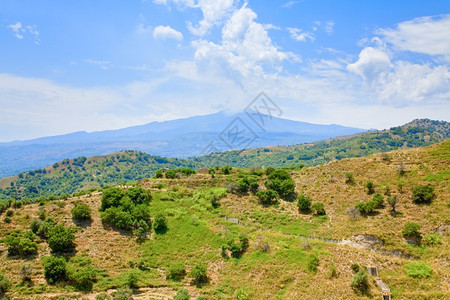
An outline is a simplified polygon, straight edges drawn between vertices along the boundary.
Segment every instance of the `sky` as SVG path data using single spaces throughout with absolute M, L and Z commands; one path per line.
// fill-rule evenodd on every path
M 254 0 L 102 0 L 92 1 L 0 0 L 0 143 L 79 131 L 93 131 L 120 128 L 152 122 L 213 113 L 221 110 L 240 112 L 263 90 L 282 111 L 283 118 L 322 124 L 337 124 L 362 128 L 382 129 L 401 125 L 417 118 L 426 118 L 450 121 L 450 1 L 394 0 L 383 1 L 287 0 L 272 1 Z

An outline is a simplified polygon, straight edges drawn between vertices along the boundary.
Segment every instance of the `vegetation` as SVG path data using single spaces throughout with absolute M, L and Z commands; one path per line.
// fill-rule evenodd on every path
M 432 186 L 428 185 L 423 185 L 421 186 L 417 186 L 413 188 L 412 193 L 412 199 L 414 203 L 419 204 L 430 204 L 435 197 L 434 193 L 434 189 Z
M 177 262 L 173 262 L 169 267 L 166 272 L 166 278 L 171 280 L 178 281 L 182 280 L 186 275 L 186 267 L 184 263 L 184 262 L 179 261 Z
M 310 213 L 311 209 L 311 199 L 303 194 L 302 194 L 298 196 L 298 200 L 297 204 L 299 211 L 300 212 L 306 214 Z
M 421 227 L 419 224 L 413 222 L 409 222 L 405 224 L 402 231 L 403 236 L 408 237 L 418 237 L 420 236 L 420 232 L 419 231 Z
M 190 275 L 193 279 L 195 284 L 200 285 L 207 282 L 208 281 L 207 272 L 207 267 L 202 263 L 197 263 L 192 269 L 190 273 Z
M 431 278 L 433 269 L 427 264 L 423 262 L 410 262 L 405 268 L 405 273 L 409 276 L 415 278 Z
M 278 193 L 275 191 L 270 189 L 268 190 L 261 190 L 256 193 L 257 198 L 258 197 L 260 205 L 261 204 L 267 206 L 271 205 L 275 203 L 276 203 L 277 197 L 278 197 Z
M 8 291 L 11 286 L 11 282 L 10 281 L 3 273 L 0 273 L 0 296 L 2 296 Z
M 188 291 L 185 289 L 181 289 L 179 290 L 178 290 L 174 298 L 174 300 L 187 300 L 191 299 L 191 298 Z
M 44 272 L 45 279 L 51 284 L 57 283 L 57 282 L 66 280 L 66 271 L 67 265 L 66 261 L 63 257 L 52 256 L 43 258 Z
M 89 206 L 87 204 L 83 203 L 76 203 L 73 209 L 71 210 L 72 216 L 75 220 L 82 221 L 91 220 L 91 210 Z
M 48 244 L 52 251 L 56 253 L 71 252 L 75 249 L 76 245 L 74 244 L 75 236 L 73 233 L 73 229 L 64 227 L 63 225 L 55 225 L 50 229 L 48 239 Z
M 361 269 L 355 274 L 351 283 L 351 287 L 356 290 L 363 294 L 367 294 L 370 288 L 369 284 L 368 275 L 367 271 L 365 269 Z

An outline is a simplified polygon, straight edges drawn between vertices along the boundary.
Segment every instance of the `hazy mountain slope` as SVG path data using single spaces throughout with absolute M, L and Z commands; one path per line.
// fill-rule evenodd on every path
M 229 114 L 219 112 L 214 114 L 193 117 L 162 122 L 153 122 L 148 124 L 115 130 L 111 130 L 88 133 L 84 132 L 77 132 L 60 136 L 46 137 L 25 141 L 17 141 L 9 143 L 0 143 L 0 177 L 11 176 L 23 171 L 44 167 L 60 160 L 82 156 L 103 155 L 122 150 L 138 150 L 149 154 L 170 157 L 188 157 L 202 154 L 209 144 L 213 141 L 215 149 L 221 151 L 230 150 L 230 146 L 237 149 L 241 147 L 257 147 L 277 145 L 290 145 L 321 140 L 342 135 L 357 133 L 365 130 L 335 125 L 319 125 L 265 116 L 264 130 L 258 127 L 245 113 Z M 237 118 L 250 129 L 255 139 L 251 144 L 235 145 L 226 145 L 218 136 Z

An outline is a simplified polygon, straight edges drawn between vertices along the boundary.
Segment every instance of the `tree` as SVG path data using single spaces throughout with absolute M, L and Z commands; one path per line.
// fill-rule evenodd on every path
M 258 196 L 259 201 L 261 204 L 266 206 L 271 205 L 275 203 L 278 195 L 276 191 L 270 189 L 268 190 L 261 190 L 256 193 L 257 198 Z
M 62 252 L 70 252 L 74 250 L 76 246 L 74 243 L 75 237 L 71 228 L 67 228 L 62 225 L 56 225 L 50 230 L 49 234 L 48 243 L 53 252 L 57 253 Z
M 123 190 L 119 188 L 115 187 L 111 187 L 113 188 L 108 188 L 103 190 L 102 199 L 101 198 L 102 203 L 100 209 L 100 211 L 105 211 L 107 208 L 112 207 L 116 207 L 120 205 L 120 202 L 122 198 L 123 198 L 125 194 Z
M 44 275 L 47 281 L 51 284 L 53 284 L 66 279 L 66 275 L 67 265 L 66 260 L 62 257 L 51 256 L 49 257 L 44 257 L 43 259 L 44 271 Z
M 232 167 L 231 167 L 227 165 L 227 166 L 222 167 L 221 170 L 224 175 L 229 175 L 232 169 Z
M 325 215 L 326 213 L 324 208 L 324 204 L 321 202 L 316 202 L 312 204 L 311 208 L 315 213 L 317 215 Z
M 419 231 L 421 227 L 419 224 L 413 222 L 409 222 L 405 224 L 402 231 L 403 236 L 408 237 L 420 237 L 420 235 L 421 235 Z
M 373 201 L 375 206 L 377 207 L 375 208 L 383 208 L 384 206 L 384 197 L 379 193 L 378 193 L 373 196 L 372 201 Z
M 430 204 L 435 197 L 434 191 L 434 187 L 433 187 L 429 185 L 421 185 L 423 186 L 418 186 L 414 187 L 412 193 L 413 191 L 412 198 L 413 202 L 417 204 Z
M 398 202 L 398 198 L 395 194 L 394 196 L 390 196 L 387 198 L 387 202 L 391 209 L 391 213 L 394 214 L 396 214 L 396 206 Z
M 351 185 L 355 183 L 354 177 L 352 172 L 345 172 L 346 182 L 346 184 L 351 184 Z
M 31 281 L 31 277 L 33 270 L 33 268 L 31 264 L 29 263 L 24 263 L 26 264 L 22 264 L 20 269 L 20 273 L 22 276 L 22 280 L 25 281 Z
M 165 177 L 168 179 L 175 179 L 177 174 L 177 171 L 175 169 L 172 169 L 165 171 Z
M 189 292 L 185 289 L 182 289 L 178 290 L 174 298 L 172 299 L 177 300 L 190 300 L 191 297 L 190 296 Z
M 190 276 L 193 277 L 194 281 L 195 284 L 199 285 L 208 281 L 207 272 L 207 266 L 202 263 L 197 263 L 193 268 L 190 273 Z
M 156 216 L 153 223 L 153 227 L 155 232 L 161 234 L 166 232 L 167 230 L 167 221 L 165 217 L 165 216 L 160 213 L 156 215 Z
M 367 294 L 369 290 L 369 285 L 368 274 L 366 270 L 365 269 L 361 269 L 355 274 L 351 283 L 351 287 L 356 290 L 357 290 L 363 294 Z
M 251 183 L 250 181 L 249 188 L 249 189 L 252 194 L 256 194 L 257 193 L 259 189 L 259 185 L 256 181 L 252 181 Z
M 273 170 L 268 176 L 268 178 L 265 183 L 265 186 L 269 189 L 275 190 L 277 192 L 281 199 L 288 201 L 293 201 L 295 198 L 295 183 L 292 178 L 290 174 L 285 170 Z
M 2 273 L 0 273 L 0 296 L 4 295 L 9 289 L 11 287 L 11 283 L 7 277 Z
M 164 175 L 162 170 L 160 169 L 158 169 L 155 173 L 155 178 L 163 178 Z
M 166 272 L 166 279 L 174 280 L 175 281 L 179 281 L 183 279 L 185 277 L 186 273 L 186 267 L 184 263 L 185 262 L 178 261 L 177 262 L 173 262 L 169 267 Z
M 375 193 L 374 185 L 373 182 L 369 181 L 366 185 L 367 189 L 367 194 L 370 195 Z
M 298 195 L 298 202 L 297 204 L 299 211 L 300 212 L 305 214 L 310 213 L 311 209 L 311 199 L 303 194 L 302 193 L 299 197 Z
M 126 190 L 126 194 L 135 205 L 142 204 L 149 204 L 152 198 L 151 193 L 147 190 L 141 187 L 134 187 Z
M 71 211 L 73 219 L 80 221 L 89 220 L 91 220 L 91 210 L 89 206 L 87 204 L 83 203 L 81 204 L 77 203 L 73 209 Z

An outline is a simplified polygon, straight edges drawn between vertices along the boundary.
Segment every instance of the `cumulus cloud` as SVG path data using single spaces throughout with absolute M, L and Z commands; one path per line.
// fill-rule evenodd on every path
M 392 67 L 390 59 L 387 53 L 383 50 L 371 47 L 366 47 L 361 51 L 359 55 L 359 59 L 354 63 L 348 65 L 347 70 L 356 74 L 360 75 L 365 81 L 371 85 L 381 76 L 390 70 L 391 66 Z
M 39 32 L 37 29 L 36 25 L 29 25 L 23 26 L 21 22 L 16 22 L 18 23 L 8 25 L 7 28 L 11 30 L 15 36 L 15 37 L 19 39 L 23 39 L 25 34 L 29 34 L 33 36 L 37 45 L 40 41 L 39 36 Z
M 158 26 L 154 28 L 153 35 L 154 39 L 174 39 L 180 41 L 183 39 L 183 34 L 180 32 L 174 29 L 169 26 Z
M 393 45 L 396 49 L 443 57 L 446 61 L 450 61 L 450 14 L 434 17 L 423 17 L 400 23 L 394 29 L 380 29 L 375 32 L 380 35 L 389 43 Z
M 292 39 L 297 40 L 295 41 L 305 42 L 309 39 L 310 41 L 314 41 L 314 35 L 310 32 L 304 32 L 300 29 L 296 28 L 287 28 L 287 29 L 290 34 Z

